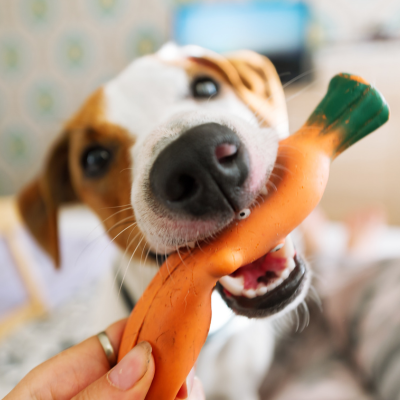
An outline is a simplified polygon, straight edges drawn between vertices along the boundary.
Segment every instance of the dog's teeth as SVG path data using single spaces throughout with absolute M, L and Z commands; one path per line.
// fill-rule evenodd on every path
M 282 272 L 280 276 L 282 279 L 283 280 L 287 279 L 290 273 L 289 269 L 287 268 L 283 271 Z M 290 261 L 289 259 L 288 261 Z
M 286 257 L 284 258 L 293 258 L 295 255 L 295 249 L 293 243 L 293 242 L 290 236 L 287 236 L 284 241 L 283 246 L 281 244 L 277 246 L 270 251 L 270 255 L 273 257 L 280 258 Z
M 291 258 L 287 260 L 287 266 L 286 270 L 290 273 L 295 268 L 296 264 L 293 258 Z
M 259 283 L 256 289 L 244 289 L 244 277 L 242 276 L 235 277 L 229 276 L 225 276 L 219 280 L 223 287 L 235 296 L 244 296 L 248 298 L 254 298 L 258 296 L 262 296 L 282 284 L 289 276 L 295 267 L 296 265 L 294 258 L 295 254 L 295 250 L 292 239 L 288 236 L 285 240 L 284 245 L 271 254 L 272 257 L 282 258 L 286 258 L 286 266 L 275 279 L 271 279 L 270 283 Z
M 267 293 L 268 291 L 268 287 L 264 285 L 259 287 L 256 290 L 256 292 L 257 296 L 261 296 Z
M 282 243 L 276 246 L 276 247 L 271 250 L 270 249 L 270 253 L 272 253 L 278 251 L 283 248 L 284 244 L 285 243 Z
M 189 242 L 188 241 L 187 246 L 192 249 L 195 248 L 196 244 L 195 242 Z
M 244 288 L 244 278 L 245 277 L 241 276 L 234 278 L 230 276 L 225 276 L 221 278 L 220 277 L 219 281 L 224 288 L 234 295 L 238 296 L 242 295 L 242 292 Z
M 242 295 L 249 298 L 255 298 L 257 296 L 256 291 L 255 289 L 247 289 L 242 292 Z
M 280 278 L 278 279 L 275 281 L 274 281 L 270 290 L 275 288 L 280 285 L 283 281 L 285 279 Z
M 293 243 L 293 242 L 290 236 L 288 236 L 285 241 L 285 243 L 282 249 L 284 250 L 284 256 L 292 260 L 295 255 L 295 249 Z

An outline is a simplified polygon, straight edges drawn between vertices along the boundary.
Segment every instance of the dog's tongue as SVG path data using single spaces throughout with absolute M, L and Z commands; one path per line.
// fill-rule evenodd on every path
M 275 273 L 275 272 L 279 273 L 285 269 L 287 265 L 287 258 L 280 256 L 275 253 L 269 253 L 257 260 L 250 264 L 244 266 L 235 271 L 231 276 L 236 277 L 243 276 L 244 280 L 244 289 L 256 289 L 259 282 L 258 279 L 265 276 L 268 272 Z M 275 277 L 274 273 L 271 277 Z

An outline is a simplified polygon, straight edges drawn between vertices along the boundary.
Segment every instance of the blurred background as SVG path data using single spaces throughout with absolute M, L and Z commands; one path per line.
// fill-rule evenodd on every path
M 162 0 L 0 0 L 0 200 L 0 273 L 0 337 L 7 337 L 0 346 L 0 397 L 37 363 L 85 337 L 89 331 L 83 329 L 82 319 L 94 298 L 96 278 L 111 265 L 114 254 L 95 218 L 80 210 L 64 213 L 62 217 L 62 243 L 69 256 L 61 273 L 54 271 L 49 261 L 19 229 L 3 223 L 12 212 L 7 196 L 13 195 L 39 172 L 47 150 L 67 120 L 91 92 L 119 72 L 134 59 L 157 50 L 165 43 L 172 40 L 180 44 L 196 44 L 221 52 L 245 48 L 254 50 L 271 58 L 276 66 L 285 88 L 291 133 L 300 127 L 325 93 L 330 78 L 341 71 L 360 75 L 378 88 L 386 98 L 391 108 L 391 120 L 381 129 L 341 155 L 333 165 L 329 183 L 320 208 L 330 220 L 343 220 L 350 214 L 369 207 L 379 211 L 393 228 L 400 223 L 400 134 L 400 0 L 388 0 L 228 1 Z M 18 238 L 26 258 L 17 262 L 10 252 L 10 235 Z M 30 337 L 42 337 L 39 354 L 27 356 Z M 400 253 L 399 235 L 388 238 L 391 254 Z M 43 318 L 23 330 L 15 330 L 24 320 L 39 316 Z M 48 319 L 48 311 L 56 309 L 58 315 Z M 51 330 L 57 337 L 53 341 L 46 336 Z M 104 250 L 101 257 L 93 258 L 99 248 Z
M 339 219 L 356 207 L 367 204 L 383 204 L 388 213 L 390 223 L 400 223 L 400 189 L 396 177 L 400 167 L 400 158 L 396 155 L 400 140 L 396 134 L 400 123 L 396 111 L 400 106 L 397 84 L 400 62 L 400 2 L 391 0 L 310 0 L 302 2 L 290 1 L 235 1 L 111 0 L 0 0 L 0 195 L 8 195 L 16 192 L 38 172 L 46 150 L 64 123 L 91 92 L 108 79 L 114 76 L 136 57 L 156 51 L 165 41 L 174 40 L 180 44 L 195 43 L 221 52 L 244 48 L 250 48 L 271 57 L 286 84 L 291 132 L 299 127 L 325 92 L 328 81 L 336 72 L 347 71 L 361 75 L 379 88 L 386 97 L 392 109 L 392 120 L 378 135 L 371 136 L 342 156 L 334 166 L 330 183 L 323 204 L 329 216 Z

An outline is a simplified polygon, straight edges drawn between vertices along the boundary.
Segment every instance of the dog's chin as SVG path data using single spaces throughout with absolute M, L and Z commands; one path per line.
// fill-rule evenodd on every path
M 150 234 L 147 240 L 151 251 L 154 253 L 168 255 L 179 250 L 188 250 L 195 247 L 201 243 L 206 243 L 209 241 L 233 221 L 234 217 L 233 212 L 232 215 L 228 216 L 224 219 L 217 219 L 206 221 L 199 221 L 181 220 L 178 222 L 171 220 L 164 221 L 163 228 L 154 234 Z
M 310 273 L 307 265 L 301 257 L 295 253 L 290 237 L 288 237 L 284 247 L 275 253 L 269 253 L 252 263 L 240 268 L 232 274 L 221 278 L 217 284 L 216 288 L 227 305 L 237 314 L 252 318 L 261 318 L 287 312 L 299 305 L 306 295 L 310 284 Z

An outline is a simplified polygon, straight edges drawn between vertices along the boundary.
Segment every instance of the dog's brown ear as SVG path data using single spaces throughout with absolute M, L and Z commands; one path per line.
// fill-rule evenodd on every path
M 64 133 L 60 139 L 55 143 L 45 164 L 43 171 L 37 179 L 25 187 L 19 194 L 17 198 L 17 203 L 23 220 L 30 231 L 42 248 L 50 255 L 54 262 L 57 268 L 60 264 L 60 259 L 58 233 L 58 209 L 61 204 L 77 201 L 78 200 L 71 183 L 68 160 L 69 156 L 69 137 L 68 133 Z
M 269 59 L 252 51 L 246 50 L 243 50 L 228 54 L 224 57 L 208 51 L 199 57 L 191 57 L 198 62 L 202 62 L 210 66 L 218 69 L 226 78 L 232 86 L 240 98 L 248 105 L 263 124 L 272 127 L 277 130 L 281 139 L 288 135 L 288 120 L 286 104 L 284 93 L 280 80 L 275 68 Z

